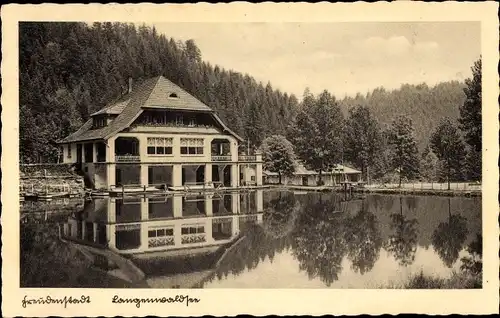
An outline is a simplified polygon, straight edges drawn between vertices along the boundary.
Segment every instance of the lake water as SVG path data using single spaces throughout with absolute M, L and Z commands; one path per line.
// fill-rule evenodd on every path
M 129 259 L 146 274 L 146 285 L 155 288 L 374 288 L 381 288 L 405 283 L 411 275 L 422 273 L 444 278 L 459 270 L 461 257 L 468 255 L 466 248 L 481 232 L 481 198 L 418 196 L 373 195 L 347 200 L 339 193 L 300 193 L 257 190 L 250 192 L 185 196 L 120 198 L 104 198 L 78 204 L 70 203 L 46 208 L 29 202 L 23 204 L 24 214 L 29 215 L 23 222 L 33 227 L 52 222 L 54 227 L 59 227 L 65 238 L 75 242 L 110 249 Z M 47 212 L 66 209 L 54 218 Z M 98 280 L 93 287 L 101 287 Z

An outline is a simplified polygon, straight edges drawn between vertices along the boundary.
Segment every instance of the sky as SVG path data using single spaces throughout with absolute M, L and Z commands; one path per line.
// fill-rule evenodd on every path
M 481 51 L 479 22 L 427 22 L 423 23 L 377 22 L 359 22 L 341 23 L 154 23 L 157 31 L 177 40 L 193 39 L 202 52 L 202 59 L 214 65 L 248 74 L 265 84 L 270 81 L 273 87 L 289 93 L 295 93 L 300 99 L 307 86 L 314 95 L 326 89 L 339 98 L 349 95 L 362 94 L 382 86 L 388 89 L 395 89 L 406 83 L 413 84 L 426 83 L 431 86 L 437 83 L 450 80 L 463 80 L 471 75 L 471 67 L 474 61 L 478 59 Z

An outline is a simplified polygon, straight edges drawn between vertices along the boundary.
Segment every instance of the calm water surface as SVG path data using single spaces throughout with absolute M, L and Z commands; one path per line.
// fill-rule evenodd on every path
M 460 267 L 460 258 L 467 255 L 465 248 L 481 231 L 481 198 L 418 196 L 369 195 L 364 198 L 345 201 L 343 195 L 328 193 L 303 193 L 264 191 L 210 195 L 145 198 L 110 198 L 96 199 L 83 205 L 64 206 L 72 212 L 58 222 L 65 237 L 79 243 L 104 246 L 132 260 L 147 275 L 147 285 L 156 288 L 326 288 L 379 288 L 405 283 L 412 274 L 424 273 L 445 278 Z M 28 211 L 33 210 L 29 202 L 23 207 Z

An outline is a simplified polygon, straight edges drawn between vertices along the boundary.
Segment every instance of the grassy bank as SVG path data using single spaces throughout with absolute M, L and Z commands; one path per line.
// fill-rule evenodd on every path
M 449 278 L 442 278 L 429 275 L 420 272 L 420 273 L 412 276 L 404 283 L 395 284 L 391 283 L 386 286 L 382 286 L 381 288 L 406 289 L 478 289 L 482 288 L 482 282 L 481 275 L 473 275 L 463 272 L 453 272 Z

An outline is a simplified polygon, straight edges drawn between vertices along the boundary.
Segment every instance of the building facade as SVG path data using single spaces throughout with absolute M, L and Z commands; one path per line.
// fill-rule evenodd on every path
M 337 165 L 332 171 L 324 172 L 322 174 L 322 179 L 325 186 L 334 186 L 339 185 L 345 182 L 355 183 L 362 182 L 361 171 L 342 165 Z M 296 166 L 295 173 L 291 176 L 282 176 L 281 183 L 285 185 L 312 186 L 316 186 L 319 180 L 319 173 L 317 172 L 306 169 L 303 165 L 298 163 Z M 265 183 L 270 184 L 279 184 L 279 177 L 277 173 L 266 171 L 264 171 L 264 175 Z
M 164 77 L 160 76 L 145 81 L 135 88 L 130 81 L 128 93 L 99 111 L 92 114 L 90 119 L 77 131 L 59 142 L 62 146 L 64 163 L 79 163 L 88 181 L 94 189 L 112 189 L 123 186 L 157 187 L 164 186 L 174 189 L 190 187 L 238 187 L 242 185 L 262 185 L 262 166 L 261 155 L 257 153 L 251 156 L 242 154 L 239 148 L 242 138 L 228 128 L 212 109 Z

